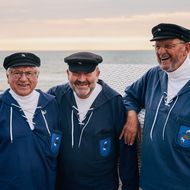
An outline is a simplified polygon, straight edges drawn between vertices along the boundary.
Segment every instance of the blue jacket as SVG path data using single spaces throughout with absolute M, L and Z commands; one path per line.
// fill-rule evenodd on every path
M 150 69 L 150 70 L 136 82 L 126 89 L 124 99 L 125 105 L 127 110 L 135 110 L 138 112 L 143 108 L 145 108 L 145 119 L 143 131 L 142 152 L 142 164 L 140 180 L 141 186 L 144 190 L 186 190 L 190 189 L 190 87 L 190 81 L 186 84 L 172 100 L 169 104 L 166 102 L 167 94 L 167 74 L 158 67 Z
M 33 120 L 35 129 L 31 130 L 28 124 L 21 108 L 15 99 L 10 95 L 9 89 L 0 95 L 0 190 L 55 190 L 56 164 L 56 159 L 59 148 L 59 143 L 61 140 L 60 132 L 57 131 L 58 125 L 58 106 L 54 97 L 39 91 L 40 95 L 38 105 Z
M 79 124 L 77 112 L 77 107 L 72 90 L 68 84 L 62 85 L 55 87 L 48 92 L 55 95 L 60 106 L 61 118 L 61 125 L 63 132 L 63 141 L 59 159 L 58 181 L 57 190 L 117 190 L 119 185 L 118 176 L 118 160 L 120 154 L 120 174 L 123 185 L 123 190 L 138 190 L 138 175 L 137 160 L 135 146 L 126 146 L 123 141 L 119 142 L 119 135 L 124 124 L 125 120 L 125 109 L 122 101 L 122 97 L 102 81 L 100 79 L 99 82 L 102 86 L 102 90 L 90 108 L 82 125 Z

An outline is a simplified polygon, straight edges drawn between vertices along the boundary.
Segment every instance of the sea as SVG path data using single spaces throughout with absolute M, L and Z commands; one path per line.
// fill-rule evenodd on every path
M 103 57 L 103 62 L 99 66 L 101 71 L 100 75 L 100 79 L 104 80 L 107 83 L 113 88 L 123 95 L 125 88 L 133 82 L 142 76 L 146 71 L 152 67 L 157 65 L 156 57 L 154 51 L 150 50 L 128 50 L 124 51 L 90 51 L 98 54 Z M 62 84 L 67 82 L 67 74 L 66 76 L 67 65 L 64 61 L 64 58 L 69 55 L 79 51 L 68 51 L 29 51 L 34 53 L 40 57 L 41 61 L 40 73 L 37 88 L 47 91 L 51 87 L 57 85 Z M 17 51 L 0 51 L 0 90 L 2 91 L 9 87 L 7 83 L 6 73 L 3 67 L 3 62 L 5 57 Z

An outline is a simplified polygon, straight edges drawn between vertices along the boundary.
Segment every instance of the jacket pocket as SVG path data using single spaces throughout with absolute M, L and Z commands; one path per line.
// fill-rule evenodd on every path
M 53 131 L 51 135 L 50 146 L 51 153 L 55 156 L 57 156 L 59 151 L 61 142 L 62 134 L 60 131 Z
M 114 155 L 115 157 L 115 153 L 116 147 L 115 149 L 116 143 L 114 137 L 112 134 L 107 134 L 105 135 L 98 135 L 95 139 L 92 145 L 93 151 L 93 155 L 94 155 L 92 159 L 93 160 L 98 161 L 102 161 L 106 160 L 113 159 Z
M 174 148 L 178 149 L 177 150 L 182 152 L 185 153 L 189 154 L 190 157 L 190 121 L 179 119 L 177 123 L 178 127 L 174 144 Z

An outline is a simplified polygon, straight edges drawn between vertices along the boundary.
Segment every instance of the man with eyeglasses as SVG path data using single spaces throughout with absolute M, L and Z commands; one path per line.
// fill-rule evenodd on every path
M 55 190 L 56 165 L 56 159 L 59 149 L 61 138 L 61 134 L 58 130 L 58 106 L 54 97 L 45 93 L 40 90 L 35 90 L 38 80 L 40 60 L 35 54 L 24 52 L 19 53 L 15 53 L 8 56 L 4 59 L 3 65 L 6 70 L 7 79 L 10 86 L 10 88 L 0 95 L 0 190 Z
M 152 68 L 138 80 L 130 86 L 126 88 L 125 92 L 124 101 L 128 117 L 123 132 L 127 144 L 132 144 L 139 129 L 139 123 L 137 115 L 141 109 L 145 109 L 145 116 L 143 132 L 141 160 L 140 185 L 143 190 L 185 190 L 190 189 L 190 61 L 189 57 L 190 47 L 190 30 L 175 24 L 166 23 L 162 23 L 152 27 L 152 33 L 153 37 L 150 41 L 155 42 L 154 46 L 159 66 Z

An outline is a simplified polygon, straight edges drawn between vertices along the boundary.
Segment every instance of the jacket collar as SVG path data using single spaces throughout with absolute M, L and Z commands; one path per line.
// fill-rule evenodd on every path
M 38 107 L 44 108 L 45 107 L 54 99 L 54 96 L 48 95 L 47 94 L 42 92 L 41 90 L 37 90 L 40 94 L 38 103 Z M 7 89 L 4 93 L 0 95 L 3 102 L 10 106 L 13 104 L 17 105 L 19 106 L 17 102 L 11 95 L 9 92 L 10 89 Z M 20 109 L 16 107 L 15 107 L 15 109 Z
M 94 109 L 101 106 L 103 104 L 110 100 L 114 97 L 116 96 L 120 96 L 122 95 L 118 95 L 120 94 L 114 90 L 107 85 L 104 81 L 99 79 L 98 82 L 102 87 L 102 90 L 97 97 L 91 107 L 95 108 Z M 67 99 L 68 97 L 68 102 L 72 103 L 71 104 L 72 107 L 74 103 L 74 106 L 76 106 L 75 97 L 74 99 L 73 91 L 69 85 L 68 82 L 62 90 L 62 96 L 66 95 Z

